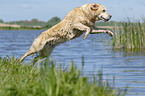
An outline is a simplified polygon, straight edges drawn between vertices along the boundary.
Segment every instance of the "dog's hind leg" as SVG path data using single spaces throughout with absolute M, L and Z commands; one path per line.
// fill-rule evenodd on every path
M 49 57 L 49 56 L 52 52 L 55 46 L 49 46 L 46 44 L 43 50 L 41 50 L 38 56 L 34 58 L 33 62 L 32 60 L 32 65 L 33 65 L 39 60 L 43 59 L 47 57 Z
M 42 59 L 46 57 L 50 57 L 49 56 L 52 52 L 55 46 L 55 42 L 54 44 L 55 41 L 51 40 L 52 41 L 47 41 L 44 46 L 42 50 L 40 51 L 38 56 L 34 58 L 33 62 L 32 63 L 33 66 L 37 61 Z
M 42 59 L 48 56 L 48 54 L 49 56 L 55 46 L 57 39 L 58 38 L 51 38 L 43 42 L 40 42 L 42 43 L 37 42 L 37 40 L 33 42 L 33 43 L 28 52 L 23 55 L 18 61 L 22 62 L 26 57 L 30 55 L 35 53 L 40 52 L 39 56 L 40 55 L 41 56 L 33 58 L 36 60 L 33 60 L 34 63 L 38 61 L 38 59 L 41 59 L 42 57 Z
M 38 55 L 37 58 L 36 56 L 32 62 L 32 65 L 34 65 L 37 61 L 45 58 L 47 56 L 42 56 Z

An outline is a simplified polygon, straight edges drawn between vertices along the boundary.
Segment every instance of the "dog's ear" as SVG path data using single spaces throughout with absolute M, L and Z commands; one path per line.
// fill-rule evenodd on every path
M 91 4 L 91 10 L 95 11 L 98 10 L 98 6 L 95 2 L 94 4 Z

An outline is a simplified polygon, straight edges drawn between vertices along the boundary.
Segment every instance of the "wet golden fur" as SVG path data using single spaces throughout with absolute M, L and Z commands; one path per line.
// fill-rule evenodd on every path
M 33 59 L 33 64 L 39 60 L 40 59 L 42 59 L 50 55 L 54 47 L 58 44 L 74 39 L 77 37 L 78 37 L 84 33 L 85 32 L 86 32 L 83 37 L 83 39 L 86 39 L 89 33 L 90 34 L 107 33 L 111 36 L 114 34 L 111 31 L 107 30 L 98 30 L 95 26 L 95 21 L 104 20 L 104 21 L 108 21 L 111 17 L 107 12 L 103 12 L 107 10 L 102 6 L 102 5 L 94 3 L 95 4 L 86 4 L 77 8 L 76 8 L 68 13 L 62 21 L 56 25 L 49 29 L 44 32 L 35 39 L 33 43 L 28 52 L 23 55 L 19 60 L 22 61 L 28 56 L 35 53 L 39 52 L 39 55 Z

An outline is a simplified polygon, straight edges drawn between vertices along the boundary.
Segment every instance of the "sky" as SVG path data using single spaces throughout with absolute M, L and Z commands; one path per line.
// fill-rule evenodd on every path
M 113 16 L 111 20 L 116 21 L 120 21 L 128 19 L 126 18 L 139 19 L 145 16 L 145 0 L 0 0 L 0 19 L 1 19 L 6 22 L 9 21 L 29 20 L 36 18 L 43 21 L 47 21 L 53 17 L 56 16 L 62 19 L 64 18 L 67 13 L 75 8 L 85 4 L 88 3 L 96 3 L 101 4 L 106 7 L 108 13 L 112 15 Z

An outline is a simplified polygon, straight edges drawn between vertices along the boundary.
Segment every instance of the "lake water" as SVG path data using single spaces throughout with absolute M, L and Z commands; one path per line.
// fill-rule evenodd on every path
M 58 63 L 65 63 L 65 65 L 69 65 L 72 59 L 75 62 L 79 68 L 82 64 L 82 56 L 84 56 L 85 60 L 84 70 L 86 75 L 91 76 L 91 74 L 96 72 L 101 69 L 102 66 L 103 68 L 104 79 L 107 78 L 111 82 L 114 75 L 115 77 L 115 87 L 118 88 L 123 88 L 127 86 L 128 84 L 130 91 L 129 91 L 127 96 L 145 96 L 145 53 L 141 52 L 132 53 L 121 51 L 113 51 L 112 46 L 108 46 L 106 42 L 104 39 L 105 42 L 102 42 L 101 38 L 106 38 L 110 37 L 106 34 L 101 34 L 93 35 L 95 34 L 92 35 L 88 35 L 90 36 L 86 39 L 84 41 L 82 36 L 73 40 L 67 42 L 59 45 L 54 49 L 50 57 L 51 58 Z M 27 52 L 33 41 L 43 30 L 0 30 L 0 57 L 4 57 L 8 54 L 11 58 L 14 54 L 17 58 L 20 58 L 26 52 Z M 31 56 L 30 56 L 25 59 L 25 62 L 30 62 L 32 58 Z

